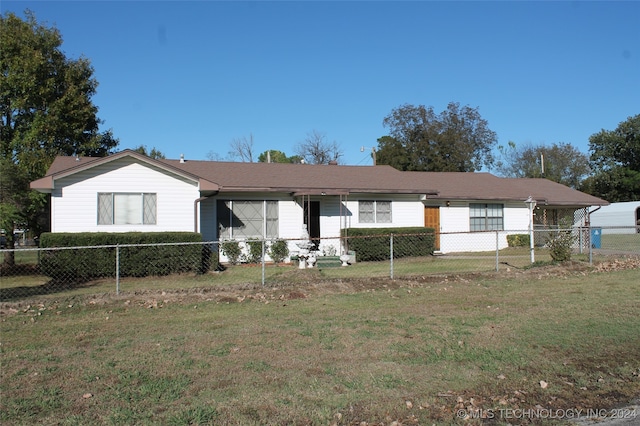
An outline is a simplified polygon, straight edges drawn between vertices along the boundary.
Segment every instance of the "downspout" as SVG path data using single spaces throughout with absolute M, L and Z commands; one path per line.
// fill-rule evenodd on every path
M 592 211 L 587 211 L 587 221 L 586 225 L 590 227 L 590 218 L 591 214 L 597 211 L 602 208 L 602 206 L 598 206 L 597 208 Z
M 208 196 L 199 198 L 194 201 L 194 232 L 198 234 L 198 204 L 203 201 L 215 195 L 216 194 Z
M 588 208 L 587 211 L 587 221 L 586 226 L 588 227 L 589 237 L 589 265 L 592 266 L 593 264 L 593 246 L 591 240 L 591 225 L 590 218 L 591 214 L 597 211 L 602 208 L 602 206 L 598 206 L 597 208 L 592 211 L 588 211 Z

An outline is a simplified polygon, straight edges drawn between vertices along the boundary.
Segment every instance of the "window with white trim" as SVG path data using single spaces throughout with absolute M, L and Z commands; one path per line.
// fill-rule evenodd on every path
M 278 201 L 248 200 L 218 200 L 217 207 L 217 212 L 219 235 L 219 239 L 278 238 Z
M 98 193 L 98 225 L 155 225 L 157 220 L 157 194 L 153 193 Z
M 481 231 L 504 230 L 503 204 L 485 204 L 475 203 L 469 205 L 470 217 L 470 231 Z
M 361 200 L 359 203 L 359 223 L 392 223 L 391 201 L 367 200 Z

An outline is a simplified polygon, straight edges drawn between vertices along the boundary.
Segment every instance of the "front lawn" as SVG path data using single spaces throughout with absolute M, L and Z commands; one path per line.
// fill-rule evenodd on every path
M 389 424 L 395 420 L 408 424 L 480 424 L 473 416 L 492 414 L 499 423 L 544 423 L 541 418 L 508 419 L 513 410 L 543 408 L 551 410 L 606 409 L 640 395 L 640 316 L 640 269 L 604 273 L 549 267 L 490 274 L 429 277 L 395 281 L 384 278 L 316 280 L 321 271 L 290 272 L 288 281 L 268 287 L 235 285 L 187 289 L 130 291 L 119 295 L 53 295 L 25 302 L 3 303 L 0 327 L 0 422 L 4 424 L 331 424 Z

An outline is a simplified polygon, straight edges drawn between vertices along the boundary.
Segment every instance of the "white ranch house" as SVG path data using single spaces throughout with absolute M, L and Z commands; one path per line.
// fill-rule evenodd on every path
M 360 166 L 222 162 L 183 160 L 154 160 L 129 149 L 103 158 L 57 156 L 44 178 L 31 183 L 32 189 L 51 194 L 51 232 L 128 232 L 199 231 L 205 241 L 258 238 L 295 240 L 301 238 L 303 226 L 307 228 L 312 239 L 320 239 L 320 245 L 334 245 L 339 250 L 339 235 L 343 228 L 433 227 L 439 234 L 437 249 L 443 252 L 495 249 L 495 240 L 487 239 L 488 249 L 478 244 L 468 245 L 469 234 L 447 234 L 457 232 L 477 233 L 496 230 L 522 233 L 528 229 L 530 212 L 525 200 L 530 196 L 537 200 L 535 225 L 555 225 L 563 217 L 572 217 L 577 210 L 607 205 L 606 201 L 544 179 L 505 179 L 486 173 L 461 173 L 401 172 L 389 166 Z M 500 237 L 500 247 L 507 247 L 505 232 Z

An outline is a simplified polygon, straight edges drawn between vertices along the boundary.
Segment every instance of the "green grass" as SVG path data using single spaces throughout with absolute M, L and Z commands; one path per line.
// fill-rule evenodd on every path
M 640 269 L 597 274 L 583 270 L 573 272 L 552 268 L 457 279 L 394 281 L 383 279 L 359 281 L 348 287 L 349 281 L 322 281 L 322 271 L 299 271 L 287 285 L 270 287 L 220 287 L 227 299 L 195 290 L 163 294 L 159 291 L 88 297 L 60 295 L 14 304 L 4 303 L 0 326 L 0 424 L 249 424 L 314 424 L 404 421 L 408 424 L 463 424 L 455 417 L 458 401 L 486 409 L 543 407 L 549 409 L 606 408 L 640 395 L 640 316 Z M 309 282 L 307 272 L 315 273 L 319 281 Z M 540 387 L 541 379 L 549 384 L 545 390 Z M 294 291 L 307 297 L 291 297 Z
M 640 233 L 636 233 L 634 234 L 605 234 L 601 235 L 601 248 L 608 250 L 627 250 L 636 252 L 640 252 Z

